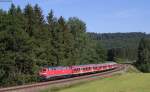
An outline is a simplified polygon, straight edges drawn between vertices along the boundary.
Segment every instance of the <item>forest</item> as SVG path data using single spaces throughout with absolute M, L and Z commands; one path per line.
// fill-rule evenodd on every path
M 18 6 L 12 4 L 10 9 L 7 11 L 0 10 L 0 86 L 7 86 L 23 84 L 31 82 L 35 82 L 39 81 L 38 74 L 39 69 L 46 66 L 62 66 L 75 65 L 101 63 L 106 61 L 106 53 L 105 49 L 101 45 L 101 43 L 98 43 L 90 38 L 87 33 L 86 24 L 81 20 L 79 18 L 73 17 L 66 19 L 63 16 L 57 17 L 54 15 L 53 10 L 50 10 L 47 16 L 44 16 L 41 9 L 38 5 L 32 6 L 30 4 L 26 5 L 24 9 L 22 9 Z
M 112 61 L 125 62 L 130 62 L 134 61 L 133 62 L 137 60 L 138 59 L 137 55 L 138 57 L 138 52 L 139 42 L 140 42 L 142 38 L 150 38 L 150 35 L 145 33 L 139 32 L 131 32 L 129 33 L 88 33 L 90 38 L 91 38 L 102 44 L 102 45 L 107 51 L 108 61 Z
M 103 47 L 104 47 L 107 52 L 107 58 L 105 58 L 109 61 L 114 61 L 118 63 L 131 63 L 139 69 L 140 71 L 145 72 L 150 72 L 150 34 L 148 34 L 140 32 L 131 32 L 129 33 L 88 33 L 89 37 L 94 40 L 98 42 L 99 43 L 101 43 Z
M 37 82 L 39 81 L 38 72 L 42 67 L 49 66 L 68 66 L 73 65 L 94 64 L 101 63 L 109 61 L 121 62 L 132 61 L 137 61 L 136 66 L 144 72 L 150 72 L 149 64 L 150 54 L 150 48 L 149 41 L 150 35 L 145 33 L 136 32 L 128 33 L 93 33 L 87 32 L 86 23 L 80 19 L 76 17 L 71 17 L 66 20 L 63 16 L 57 17 L 55 16 L 53 10 L 49 10 L 48 16 L 44 16 L 40 7 L 36 4 L 35 6 L 27 5 L 22 10 L 18 5 L 17 7 L 13 3 L 8 11 L 0 10 L 0 87 L 5 86 L 20 85 L 28 83 Z

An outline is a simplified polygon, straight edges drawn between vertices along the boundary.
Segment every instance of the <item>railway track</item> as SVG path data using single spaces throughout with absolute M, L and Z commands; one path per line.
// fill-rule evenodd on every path
M 82 81 L 87 81 L 96 80 L 98 78 L 102 78 L 109 77 L 114 74 L 118 73 L 123 72 L 126 70 L 127 66 L 128 65 L 119 65 L 121 66 L 117 68 L 112 70 L 99 73 L 92 74 L 84 76 L 80 76 L 71 78 L 58 80 L 45 82 L 38 83 L 27 85 L 18 86 L 5 88 L 1 88 L 0 91 L 1 92 L 39 92 L 39 91 L 49 87 L 50 86 L 54 87 L 59 86 L 60 86 L 72 83 L 80 83 Z

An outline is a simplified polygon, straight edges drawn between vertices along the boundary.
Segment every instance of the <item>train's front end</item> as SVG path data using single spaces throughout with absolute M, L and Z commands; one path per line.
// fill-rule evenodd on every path
M 48 69 L 46 68 L 42 68 L 39 72 L 39 74 L 40 78 L 45 79 L 47 79 L 48 73 Z

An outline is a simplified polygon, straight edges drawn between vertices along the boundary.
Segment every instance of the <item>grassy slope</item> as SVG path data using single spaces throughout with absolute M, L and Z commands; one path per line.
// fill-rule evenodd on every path
M 137 68 L 132 65 L 129 65 L 127 71 L 125 72 L 130 73 L 141 73 Z
M 119 76 L 115 76 L 110 78 L 102 79 L 104 80 L 95 81 L 85 84 L 78 86 L 73 87 L 59 91 L 60 92 L 150 92 L 150 74 L 136 73 L 130 73 L 123 75 Z

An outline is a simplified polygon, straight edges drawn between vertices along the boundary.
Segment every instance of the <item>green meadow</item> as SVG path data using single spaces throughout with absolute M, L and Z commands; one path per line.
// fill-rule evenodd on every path
M 81 84 L 68 87 L 60 89 L 58 88 L 60 90 L 56 90 L 48 89 L 41 92 L 150 92 L 150 73 L 125 73 L 127 74 L 112 76 L 114 77 L 110 77 L 103 79 L 96 80 L 94 81 Z
M 120 76 L 116 76 L 109 78 L 97 80 L 92 82 L 77 86 L 76 86 L 69 88 L 58 91 L 59 92 L 150 92 L 150 74 L 146 73 L 148 74 L 138 73 L 127 73 L 129 74 L 125 74 Z

